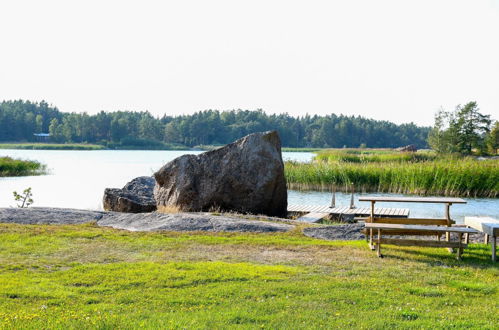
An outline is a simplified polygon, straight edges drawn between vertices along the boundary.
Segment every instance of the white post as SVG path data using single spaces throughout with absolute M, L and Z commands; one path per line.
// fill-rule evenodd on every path
M 355 208 L 354 201 L 354 191 L 352 186 L 351 200 L 350 203 L 350 209 L 354 209 Z
M 330 208 L 335 208 L 335 195 L 336 189 L 334 185 L 333 187 L 332 199 L 331 203 Z

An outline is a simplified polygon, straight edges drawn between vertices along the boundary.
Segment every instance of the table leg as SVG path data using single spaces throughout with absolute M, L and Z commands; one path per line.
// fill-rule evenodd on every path
M 369 242 L 371 250 L 374 250 L 373 235 L 373 231 L 374 230 L 370 229 L 369 234 Z M 371 201 L 371 208 L 370 219 L 369 219 L 372 224 L 374 221 L 374 208 L 375 202 L 373 201 Z
M 492 236 L 491 242 L 492 254 L 492 261 L 495 262 L 497 261 L 496 254 L 496 238 L 497 238 L 496 236 Z
M 489 235 L 487 234 L 485 234 L 484 239 L 484 244 L 488 244 L 489 242 Z
M 449 228 L 452 224 L 452 221 L 450 217 L 450 209 L 451 203 L 446 203 L 445 206 L 445 217 L 447 221 L 447 225 Z M 450 232 L 446 232 L 445 236 L 446 241 L 449 242 L 450 240 L 451 234 Z M 452 248 L 448 248 L 448 251 L 452 253 L 453 251 L 453 249 Z
M 462 242 L 462 238 L 463 234 L 461 233 L 459 233 L 458 236 L 459 243 L 459 247 L 457 249 L 457 259 L 460 260 L 461 260 L 461 258 L 463 251 Z
M 377 255 L 380 259 L 381 258 L 383 257 L 381 253 L 381 231 L 382 230 L 378 229 L 377 238 L 377 246 L 376 244 Z
M 373 229 L 370 229 L 369 232 L 369 245 L 371 250 L 375 250 L 373 239 L 374 234 L 373 233 Z

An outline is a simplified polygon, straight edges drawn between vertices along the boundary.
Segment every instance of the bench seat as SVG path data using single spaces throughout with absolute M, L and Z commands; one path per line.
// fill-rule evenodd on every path
M 399 224 L 377 223 L 365 223 L 365 227 L 368 229 L 391 229 L 411 231 L 425 231 L 447 233 L 445 232 L 466 233 L 478 233 L 478 231 L 474 229 L 470 228 L 462 227 L 448 227 L 444 226 L 424 225 L 411 225 Z
M 366 230 L 378 231 L 377 239 L 372 242 L 376 247 L 372 246 L 373 250 L 375 248 L 379 257 L 382 257 L 381 252 L 381 244 L 388 244 L 404 246 L 419 246 L 436 247 L 457 248 L 457 258 L 460 259 L 463 250 L 468 245 L 462 242 L 462 238 L 463 234 L 470 234 L 479 233 L 475 229 L 463 227 L 453 227 L 430 225 L 419 225 L 388 223 L 365 223 Z M 382 235 L 394 235 L 399 232 L 403 232 L 409 234 L 416 233 L 422 235 L 426 234 L 428 235 L 448 233 L 457 233 L 459 237 L 458 241 L 445 241 L 427 240 L 401 239 L 383 238 Z

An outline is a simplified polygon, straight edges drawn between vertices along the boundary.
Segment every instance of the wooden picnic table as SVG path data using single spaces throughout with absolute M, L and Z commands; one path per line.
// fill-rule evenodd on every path
M 386 196 L 382 197 L 378 196 L 361 196 L 358 201 L 367 201 L 371 203 L 371 208 L 370 217 L 366 219 L 366 229 L 369 233 L 365 237 L 369 239 L 369 244 L 372 250 L 374 250 L 373 229 L 378 230 L 378 245 L 383 241 L 390 244 L 405 245 L 409 244 L 414 245 L 433 246 L 437 245 L 451 248 L 455 246 L 450 241 L 450 233 L 457 231 L 449 228 L 456 222 L 450 217 L 450 206 L 453 204 L 464 204 L 467 202 L 460 198 L 434 197 L 402 197 Z M 435 203 L 444 204 L 445 218 L 416 218 L 392 219 L 381 217 L 375 217 L 374 211 L 376 202 L 416 203 Z M 421 235 L 427 235 L 431 232 L 437 235 L 438 241 L 440 241 L 440 233 L 445 233 L 446 243 L 443 242 L 438 244 L 431 241 L 397 240 L 380 240 L 381 229 L 387 231 L 387 234 L 395 235 L 399 234 L 406 235 L 410 235 L 414 234 Z M 459 241 L 458 258 L 460 258 L 462 248 L 461 241 L 461 234 L 459 234 Z M 438 230 L 435 230 L 436 226 L 446 226 Z

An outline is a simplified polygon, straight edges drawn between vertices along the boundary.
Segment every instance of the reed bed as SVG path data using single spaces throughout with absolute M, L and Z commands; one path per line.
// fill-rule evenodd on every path
M 400 162 L 419 162 L 433 160 L 437 159 L 437 154 L 430 152 L 397 152 L 390 149 L 328 149 L 328 150 L 319 151 L 315 159 L 319 161 L 336 162 L 360 163 L 364 163 L 368 162 L 373 163 Z
M 379 192 L 402 193 L 424 195 L 459 196 L 466 197 L 487 197 L 494 198 L 499 197 L 499 160 L 488 160 L 480 161 L 470 158 L 446 158 L 429 161 L 407 162 L 396 161 L 390 162 L 363 162 L 325 161 L 317 160 L 311 163 L 286 162 L 285 171 L 288 187 L 292 189 L 303 190 L 329 190 L 334 187 L 339 191 Z
M 0 157 L 0 177 L 15 176 L 20 176 L 37 175 L 45 173 L 46 166 L 36 161 L 32 161 L 15 159 L 8 157 Z

